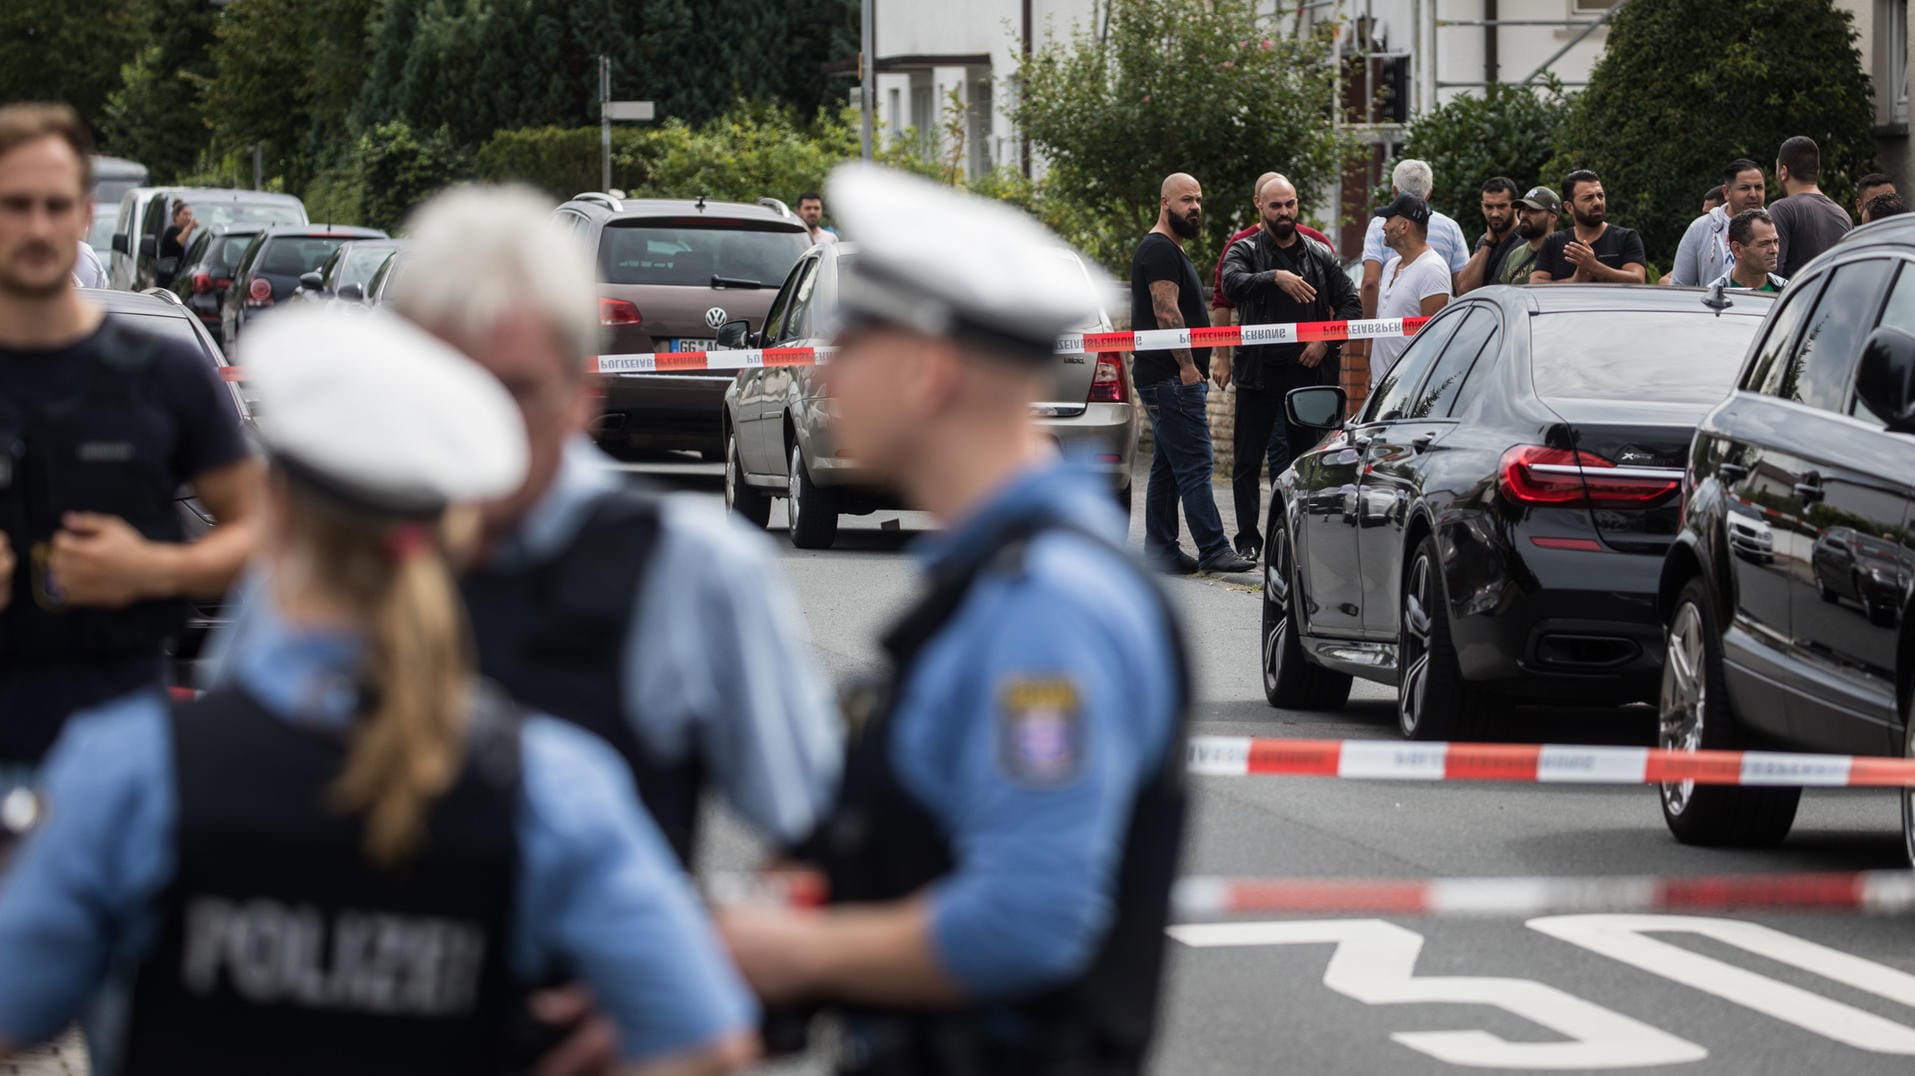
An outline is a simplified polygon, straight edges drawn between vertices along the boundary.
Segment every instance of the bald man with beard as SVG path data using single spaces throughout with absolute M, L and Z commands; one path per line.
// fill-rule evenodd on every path
M 1233 301 L 1226 293 L 1223 283 L 1224 255 L 1239 241 L 1253 236 L 1264 228 L 1259 215 L 1258 196 L 1266 183 L 1281 176 L 1276 171 L 1268 171 L 1259 176 L 1253 189 L 1251 224 L 1231 236 L 1220 251 L 1213 275 L 1209 322 L 1214 326 L 1251 323 L 1243 320 Z M 1217 347 L 1212 350 L 1210 374 L 1218 390 L 1226 390 L 1231 382 L 1233 348 Z M 1323 250 L 1334 255 L 1334 247 L 1327 234 L 1299 222 L 1296 226 L 1297 233 L 1321 246 Z
M 1206 412 L 1208 348 L 1137 351 L 1132 372 L 1137 391 L 1152 425 L 1155 446 L 1145 499 L 1145 553 L 1160 570 L 1175 574 L 1252 571 L 1254 563 L 1236 553 L 1227 539 L 1212 491 L 1213 453 Z M 1132 330 L 1182 329 L 1207 325 L 1202 283 L 1182 244 L 1200 233 L 1202 218 L 1202 189 L 1195 177 L 1178 172 L 1166 178 L 1160 190 L 1160 213 L 1155 226 L 1141 241 L 1132 259 Z M 1180 549 L 1177 511 L 1180 500 L 1199 554 L 1194 558 Z

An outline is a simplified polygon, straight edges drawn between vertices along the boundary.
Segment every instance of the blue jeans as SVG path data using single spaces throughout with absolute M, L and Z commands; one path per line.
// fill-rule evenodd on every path
M 1174 556 L 1179 540 L 1177 509 L 1179 498 L 1202 562 L 1231 552 L 1212 491 L 1213 451 L 1206 415 L 1207 379 L 1187 386 L 1174 379 L 1138 388 L 1138 393 L 1149 417 L 1156 442 L 1145 497 L 1145 553 L 1153 559 Z

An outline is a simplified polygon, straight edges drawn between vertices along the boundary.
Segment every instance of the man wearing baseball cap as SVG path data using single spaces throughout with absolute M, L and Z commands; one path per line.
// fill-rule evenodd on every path
M 1403 194 L 1373 214 L 1382 221 L 1385 244 L 1395 253 L 1382 269 L 1377 315 L 1380 320 L 1434 315 L 1452 298 L 1452 278 L 1447 261 L 1428 244 L 1428 230 L 1432 212 L 1427 202 L 1413 195 Z M 1405 336 L 1375 338 L 1371 349 L 1370 376 L 1372 391 L 1376 390 L 1410 342 Z
M 1528 285 L 1538 255 L 1547 239 L 1554 231 L 1561 209 L 1561 200 L 1553 190 L 1545 186 L 1534 186 L 1517 203 L 1517 234 L 1528 245 L 1512 248 L 1506 255 L 1494 283 Z

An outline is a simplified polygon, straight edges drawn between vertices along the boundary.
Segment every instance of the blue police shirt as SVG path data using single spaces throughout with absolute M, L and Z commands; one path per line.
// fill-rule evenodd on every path
M 622 1055 L 632 1061 L 680 1052 L 755 1027 L 756 1011 L 665 842 L 641 809 L 623 761 L 595 737 L 549 717 L 528 719 L 522 736 L 522 802 L 517 823 L 520 863 L 511 956 L 516 973 L 532 980 L 561 960 L 591 987 L 601 1010 L 618 1025 Z M 45 825 L 24 844 L 0 887 L 0 1037 L 21 1046 L 58 1034 L 93 999 L 87 1027 L 95 1073 L 116 1072 L 133 972 L 158 930 L 155 901 L 175 870 L 176 805 L 166 702 L 155 692 L 125 697 L 76 719 L 65 731 L 43 774 L 48 808 Z M 350 635 L 291 630 L 267 600 L 250 611 L 251 641 L 232 661 L 231 675 L 279 717 L 324 723 L 350 721 L 354 700 L 335 688 L 357 664 L 360 644 Z
M 1173 636 L 1147 583 L 1120 568 L 1119 554 L 1082 535 L 1052 531 L 1032 541 L 1022 574 L 982 576 L 946 628 L 924 648 L 900 694 L 889 759 L 904 784 L 948 834 L 957 867 L 932 888 L 933 940 L 942 964 L 973 998 L 987 999 L 1046 986 L 1079 972 L 1093 956 L 1114 917 L 1116 877 L 1134 798 L 1157 770 L 1175 725 L 1177 694 Z M 1005 523 L 1039 514 L 1058 514 L 1122 546 L 1127 522 L 1110 498 L 1107 479 L 1076 463 L 1056 462 L 1026 471 L 951 530 L 924 540 L 917 551 L 928 568 L 972 555 Z
M 798 609 L 764 535 L 751 533 L 719 508 L 665 495 L 656 544 L 633 610 L 621 666 L 626 714 L 642 743 L 661 761 L 679 760 L 695 749 L 732 806 L 763 831 L 790 844 L 809 835 L 834 800 L 843 757 L 842 732 L 834 697 L 808 650 Z M 567 444 L 552 485 L 492 558 L 504 567 L 558 557 L 573 540 L 596 498 L 623 480 L 607 458 L 582 436 Z M 201 681 L 209 687 L 219 684 L 229 651 L 248 644 L 247 611 L 258 603 L 263 575 L 253 570 L 236 590 L 232 625 L 211 639 Z

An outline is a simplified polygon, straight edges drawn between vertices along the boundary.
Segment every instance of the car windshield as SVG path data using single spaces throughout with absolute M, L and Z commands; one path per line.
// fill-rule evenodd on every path
M 189 199 L 188 205 L 192 205 L 194 216 L 204 227 L 236 223 L 262 224 L 305 224 L 304 214 L 296 204 L 277 202 L 234 202 L 212 201 L 192 204 Z
M 96 252 L 103 256 L 110 255 L 113 237 L 117 222 L 117 207 L 102 204 L 95 206 L 93 221 L 86 241 Z
M 283 236 L 268 240 L 252 270 L 257 273 L 296 277 L 316 269 L 343 243 L 347 241 L 346 237 Z
M 1649 400 L 1673 403 L 1709 404 L 1725 398 L 1734 386 L 1737 371 L 1762 318 L 1750 315 L 1715 315 L 1711 312 L 1590 310 L 1539 314 L 1531 319 L 1533 386 L 1543 400 Z
M 733 281 L 752 281 L 774 289 L 810 244 L 806 233 L 745 221 L 711 220 L 657 224 L 650 222 L 613 223 L 604 228 L 599 249 L 600 279 L 608 283 L 634 285 L 672 285 L 710 287 L 714 276 Z

